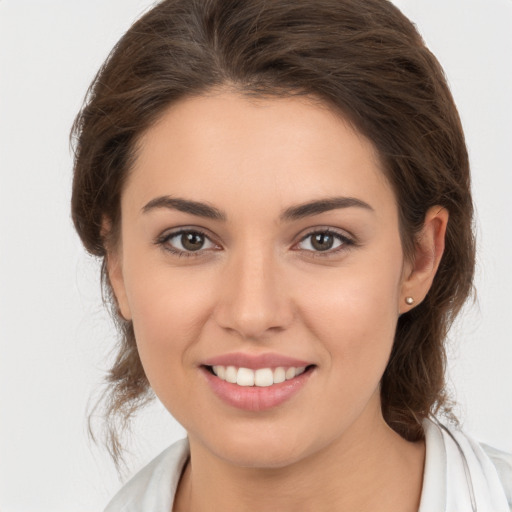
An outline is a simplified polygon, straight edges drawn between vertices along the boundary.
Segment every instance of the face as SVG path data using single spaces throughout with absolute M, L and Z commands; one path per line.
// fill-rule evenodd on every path
M 110 276 L 123 316 L 133 321 L 139 353 L 149 382 L 160 400 L 189 433 L 190 445 L 235 464 L 250 466 L 281 466 L 308 457 L 380 422 L 379 383 L 391 351 L 396 324 L 404 299 L 405 270 L 394 194 L 384 176 L 372 145 L 332 111 L 308 98 L 248 99 L 234 93 L 221 92 L 177 102 L 142 138 L 138 157 L 123 192 L 121 238 L 109 261 Z

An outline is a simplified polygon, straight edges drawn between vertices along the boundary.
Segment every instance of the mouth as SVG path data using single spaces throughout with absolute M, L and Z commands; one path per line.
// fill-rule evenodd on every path
M 302 366 L 298 367 L 292 366 L 281 366 L 274 368 L 270 367 L 253 369 L 242 367 L 218 365 L 202 365 L 208 372 L 221 380 L 242 387 L 272 387 L 294 379 L 314 369 L 315 365 Z
M 222 365 L 218 364 L 212 365 L 203 364 L 200 368 L 212 392 L 225 404 L 231 407 L 253 413 L 258 413 L 278 407 L 301 393 L 318 367 L 313 364 L 305 366 L 287 366 L 246 368 L 246 366 Z

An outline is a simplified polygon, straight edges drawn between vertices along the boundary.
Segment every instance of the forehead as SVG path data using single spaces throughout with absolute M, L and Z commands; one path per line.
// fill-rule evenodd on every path
M 140 140 L 137 155 L 126 189 L 126 194 L 142 202 L 163 194 L 191 197 L 196 200 L 219 201 L 233 207 L 237 205 L 237 198 L 242 198 L 241 204 L 248 206 L 265 202 L 269 208 L 273 202 L 282 204 L 306 202 L 312 199 L 337 195 L 356 197 L 366 202 L 394 204 L 394 196 L 381 167 L 378 156 L 371 142 L 358 132 L 336 112 L 317 100 L 307 97 L 267 98 L 249 98 L 238 93 L 222 91 L 212 94 L 182 99 L 168 108 L 157 122 L 144 133 Z

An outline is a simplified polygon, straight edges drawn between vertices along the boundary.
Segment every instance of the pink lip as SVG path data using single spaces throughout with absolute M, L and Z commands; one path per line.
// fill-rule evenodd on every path
M 245 387 L 225 381 L 212 374 L 206 366 L 213 366 L 218 365 L 251 368 L 249 369 L 284 367 L 303 367 L 312 366 L 308 362 L 274 354 L 266 354 L 255 356 L 239 353 L 210 358 L 201 365 L 200 369 L 213 393 L 225 403 L 239 409 L 255 412 L 267 410 L 279 406 L 297 394 L 306 384 L 311 376 L 315 371 L 314 367 L 310 368 L 300 375 L 284 382 L 266 387 L 249 386 Z
M 306 367 L 313 363 L 306 361 L 297 359 L 273 353 L 267 353 L 255 355 L 237 352 L 237 353 L 226 354 L 211 358 L 202 362 L 202 365 L 209 366 L 216 366 L 214 365 L 242 367 L 252 369 L 286 367 Z

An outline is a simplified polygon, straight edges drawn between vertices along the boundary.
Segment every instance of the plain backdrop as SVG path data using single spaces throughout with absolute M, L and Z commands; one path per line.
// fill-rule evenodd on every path
M 91 444 L 86 433 L 86 408 L 104 376 L 115 335 L 101 302 L 97 263 L 85 254 L 73 230 L 69 212 L 72 161 L 68 143 L 68 132 L 90 81 L 117 39 L 152 2 L 140 0 L 0 0 L 0 511 L 5 512 L 99 512 L 121 484 L 106 451 Z M 512 154 L 512 2 L 508 0 L 396 0 L 398 4 L 415 23 L 445 69 L 463 120 L 471 157 L 478 233 L 477 305 L 468 309 L 451 334 L 449 376 L 459 404 L 457 409 L 466 431 L 481 441 L 512 451 L 512 270 Z M 134 472 L 184 432 L 156 402 L 135 422 L 129 469 Z

